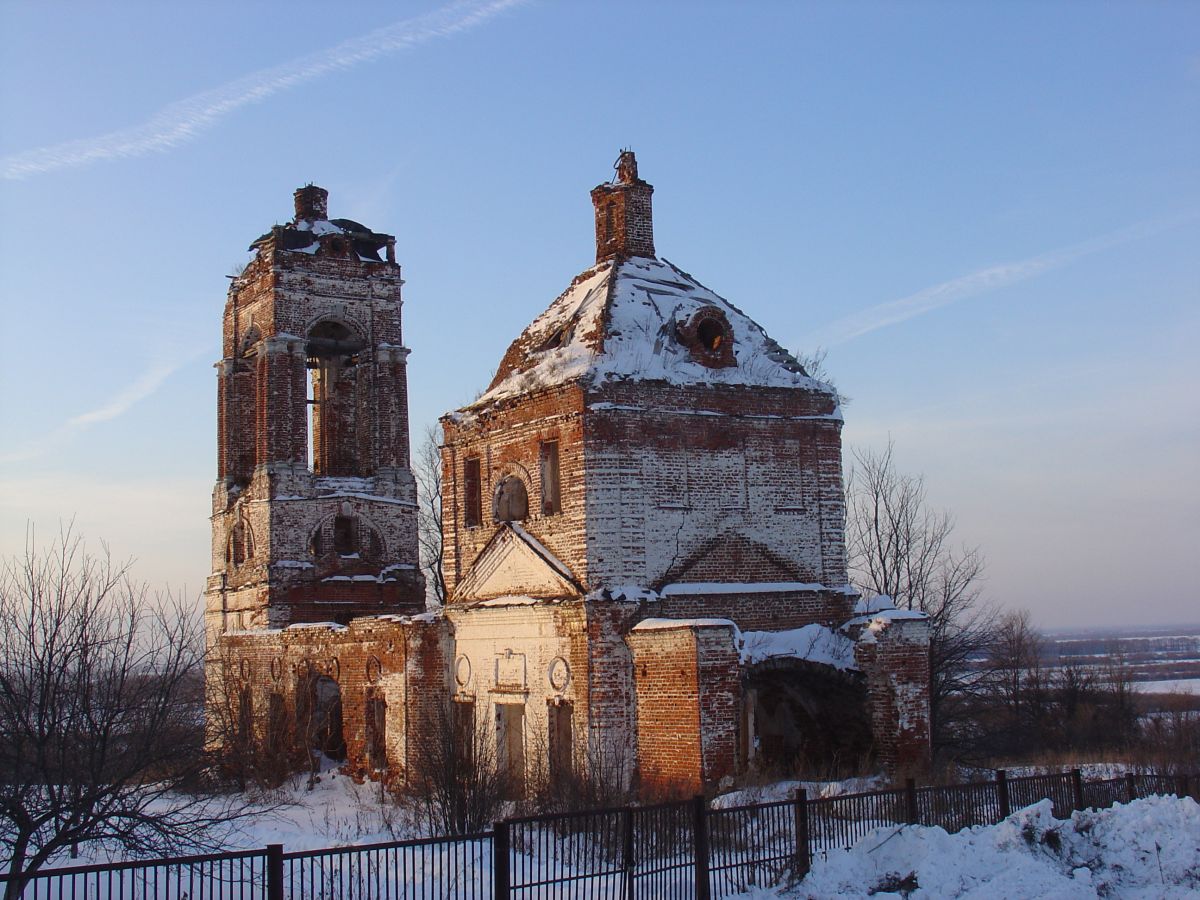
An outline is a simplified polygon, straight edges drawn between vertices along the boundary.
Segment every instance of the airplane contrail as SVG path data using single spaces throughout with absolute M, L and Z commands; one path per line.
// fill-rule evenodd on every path
M 1165 219 L 1135 225 L 1096 238 L 1019 261 L 992 265 L 963 276 L 945 281 L 899 299 L 878 304 L 831 322 L 817 332 L 815 346 L 829 346 L 843 343 L 888 326 L 900 323 L 967 298 L 1025 280 L 1066 265 L 1085 256 L 1161 232 L 1195 220 L 1200 216 L 1200 212 L 1192 211 Z
M 315 53 L 243 77 L 168 105 L 142 124 L 104 134 L 24 151 L 0 159 L 0 178 L 17 180 L 62 169 L 78 167 L 99 161 L 131 158 L 173 149 L 191 141 L 231 112 L 332 73 L 439 38 L 448 37 L 481 25 L 502 12 L 528 0 L 460 0 L 426 14 L 389 25 Z

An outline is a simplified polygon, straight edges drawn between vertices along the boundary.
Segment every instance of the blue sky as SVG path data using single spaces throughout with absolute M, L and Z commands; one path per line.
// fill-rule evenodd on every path
M 7 341 L 1 354 L 0 551 L 20 549 L 28 520 L 45 536 L 62 518 L 136 562 L 139 577 L 198 593 L 208 572 L 208 499 L 215 471 L 215 374 L 227 273 L 245 260 L 247 243 L 290 214 L 292 189 L 311 180 L 331 190 L 331 213 L 395 234 L 407 282 L 405 316 L 414 433 L 485 386 L 509 341 L 593 259 L 589 188 L 609 177 L 618 148 L 632 146 L 654 193 L 657 251 L 745 310 L 794 351 L 828 346 L 827 366 L 846 395 L 846 445 L 879 448 L 892 438 L 902 467 L 925 476 L 933 503 L 955 511 L 961 541 L 980 545 L 988 560 L 987 594 L 1049 626 L 1196 621 L 1199 598 L 1191 563 L 1200 539 L 1200 8 L 1193 4 L 812 4 L 500 2 L 315 4 L 2 3 L 0 13 L 0 285 Z

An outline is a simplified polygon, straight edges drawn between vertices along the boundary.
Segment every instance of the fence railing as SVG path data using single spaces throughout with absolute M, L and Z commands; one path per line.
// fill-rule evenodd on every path
M 573 897 L 624 900 L 640 897 L 699 900 L 730 896 L 756 888 L 797 881 L 808 872 L 813 856 L 849 847 L 879 827 L 913 824 L 935 825 L 950 831 L 1001 821 L 1015 809 L 1050 798 L 1056 817 L 1065 818 L 1074 810 L 1105 807 L 1154 794 L 1200 797 L 1200 777 L 1129 773 L 1117 778 L 1087 780 L 1077 771 L 1010 778 L 1001 770 L 994 781 L 920 788 L 910 779 L 903 788 L 811 799 L 802 790 L 792 799 L 711 810 L 702 797 L 682 802 L 515 818 L 496 823 L 492 831 L 463 836 L 441 837 L 286 853 L 279 844 L 252 851 L 42 870 L 33 875 L 21 896 L 30 900 L 246 900 L 264 897 L 268 900 L 383 900 Z M 0 876 L 2 894 L 9 876 Z

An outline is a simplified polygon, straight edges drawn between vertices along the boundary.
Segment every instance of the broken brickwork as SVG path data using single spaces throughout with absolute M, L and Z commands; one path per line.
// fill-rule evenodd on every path
M 327 220 L 327 192 L 311 184 L 296 191 L 294 221 L 267 232 L 250 246 L 256 256 L 231 283 L 223 320 L 222 358 L 218 364 L 218 478 L 212 497 L 212 573 L 206 591 L 207 629 L 211 637 L 228 630 L 284 626 L 303 621 L 341 621 L 368 613 L 422 610 L 423 590 L 417 559 L 415 486 L 409 465 L 406 350 L 401 333 L 401 271 L 395 261 L 394 239 L 346 219 Z
M 858 635 L 855 654 L 866 678 L 873 729 L 878 757 L 885 769 L 896 776 L 920 774 L 928 770 L 931 750 L 930 700 L 929 622 L 924 617 L 894 618 L 884 613 L 853 629 Z
M 417 563 L 415 488 L 408 465 L 407 356 L 400 329 L 400 279 L 392 238 L 327 214 L 327 194 L 311 185 L 296 192 L 296 218 L 255 241 L 256 258 L 231 285 L 218 378 L 219 474 L 213 502 L 213 573 L 207 592 L 208 625 L 222 652 L 209 681 L 246 703 L 256 734 L 265 734 L 274 710 L 309 726 L 296 740 L 338 757 L 355 776 L 404 781 L 439 724 L 471 722 L 490 738 L 513 783 L 582 772 L 660 796 L 713 789 L 775 750 L 871 745 L 892 774 L 916 770 L 928 761 L 928 628 L 919 615 L 853 618 L 858 597 L 847 582 L 839 398 L 735 306 L 654 252 L 651 195 L 631 151 L 624 151 L 614 180 L 593 189 L 597 260 L 511 343 L 484 395 L 441 420 L 447 607 L 425 614 Z M 836 715 L 811 699 L 836 688 L 837 704 L 855 706 L 845 740 L 800 740 L 803 727 L 838 727 Z M 323 712 L 340 700 L 338 726 Z

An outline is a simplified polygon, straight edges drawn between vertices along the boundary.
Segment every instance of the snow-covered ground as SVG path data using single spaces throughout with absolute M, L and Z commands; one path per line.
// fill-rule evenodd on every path
M 1180 679 L 1156 681 L 1132 682 L 1131 687 L 1136 691 L 1142 693 L 1152 693 L 1159 694 L 1174 693 L 1195 694 L 1200 695 L 1200 677 L 1191 679 Z
M 1077 812 L 1068 820 L 1055 820 L 1048 800 L 1019 811 L 1000 824 L 949 834 L 937 827 L 891 826 L 877 829 L 849 850 L 816 857 L 810 875 L 799 885 L 758 890 L 745 896 L 760 898 L 894 897 L 927 898 L 1126 898 L 1131 899 L 1200 897 L 1200 805 L 1190 798 L 1154 797 L 1104 810 Z M 416 830 L 373 785 L 358 785 L 333 771 L 326 771 L 310 791 L 302 779 L 286 786 L 272 798 L 277 802 L 249 819 L 229 841 L 230 849 L 251 849 L 278 842 L 290 851 L 370 843 L 416 836 Z M 802 786 L 814 797 L 877 789 L 880 785 L 868 779 L 845 782 L 784 782 L 728 793 L 713 803 L 721 808 L 787 798 Z M 491 877 L 487 846 L 470 847 L 471 865 L 459 874 L 475 879 Z M 466 860 L 437 858 L 427 867 L 430 873 L 458 871 Z M 412 871 L 407 882 L 415 889 L 423 875 Z M 75 862 L 102 861 L 106 855 L 98 852 Z
M 1076 812 L 1069 821 L 1054 819 L 1048 799 L 1018 812 L 998 825 L 976 828 L 951 835 L 936 827 L 907 826 L 878 829 L 849 851 L 830 852 L 828 859 L 817 859 L 803 883 L 781 895 L 802 898 L 853 898 L 905 896 L 909 898 L 1043 898 L 1059 900 L 1106 897 L 1146 900 L 1153 898 L 1194 898 L 1200 895 L 1200 805 L 1190 798 L 1154 797 L 1105 810 Z M 761 891 L 759 897 L 780 896 L 781 892 Z

